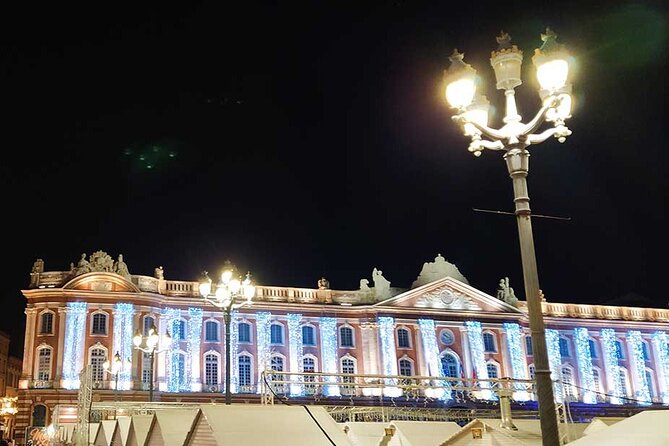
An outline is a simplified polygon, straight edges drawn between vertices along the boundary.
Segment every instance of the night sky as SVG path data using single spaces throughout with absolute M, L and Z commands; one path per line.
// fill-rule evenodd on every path
M 152 275 L 154 267 L 163 265 L 167 280 L 197 280 L 204 269 L 216 271 L 228 258 L 262 285 L 313 287 L 323 274 L 335 289 L 356 289 L 376 266 L 395 287 L 409 287 L 423 265 L 439 253 L 457 266 L 475 288 L 494 295 L 499 279 L 507 275 L 518 296 L 524 295 L 516 222 L 513 216 L 475 212 L 472 208 L 513 211 L 513 189 L 500 152 L 487 151 L 478 159 L 467 152 L 468 141 L 453 123 L 440 86 L 450 53 L 456 46 L 485 81 L 484 92 L 497 110 L 490 123 L 499 128 L 503 110 L 503 92 L 496 90 L 489 58 L 503 29 L 524 52 L 524 84 L 516 89 L 519 111 L 526 122 L 538 110 L 539 102 L 531 57 L 548 25 L 575 56 L 573 117 L 567 122 L 573 133 L 563 145 L 553 139 L 533 147 L 528 181 L 533 213 L 571 218 L 567 220 L 532 219 L 541 287 L 549 301 L 667 306 L 667 90 L 668 13 L 664 1 L 606 2 L 414 2 L 397 0 L 384 2 L 188 2 L 178 6 L 68 5 L 5 5 L 0 20 L 0 106 L 3 110 L 0 174 L 4 232 L 2 288 L 5 316 L 0 328 L 12 336 L 12 352 L 22 355 L 25 300 L 19 290 L 26 288 L 34 259 L 43 258 L 46 270 L 65 270 L 82 255 L 102 250 L 115 258 L 122 253 L 131 273 Z

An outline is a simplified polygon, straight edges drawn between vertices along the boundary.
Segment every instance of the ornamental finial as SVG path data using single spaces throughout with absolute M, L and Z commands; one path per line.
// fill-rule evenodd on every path
M 510 50 L 512 48 L 511 41 L 511 36 L 506 32 L 502 30 L 496 40 L 499 46 L 498 47 L 498 51 L 506 50 Z

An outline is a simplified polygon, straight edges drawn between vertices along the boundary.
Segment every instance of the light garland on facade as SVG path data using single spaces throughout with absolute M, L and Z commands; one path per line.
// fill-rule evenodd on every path
M 238 361 L 239 337 L 238 333 L 239 321 L 239 314 L 238 310 L 234 310 L 231 312 L 230 327 L 230 358 L 231 364 L 230 371 L 231 369 L 230 378 L 230 389 L 231 393 L 239 393 L 239 372 Z M 223 387 L 220 391 L 224 392 Z
M 620 385 L 618 359 L 616 347 L 617 338 L 616 338 L 614 329 L 601 329 L 601 335 L 602 347 L 607 378 L 608 393 L 610 395 L 610 402 L 613 404 L 622 404 L 622 396 L 623 392 Z
M 302 314 L 293 314 L 289 313 L 287 316 L 288 322 L 289 344 L 289 367 L 291 372 L 303 372 L 302 362 L 303 350 L 302 328 L 301 324 L 302 318 Z M 303 379 L 303 375 L 290 375 L 291 384 L 290 385 L 290 392 L 291 396 L 295 396 L 304 395 L 304 386 L 302 383 Z
M 439 348 L 438 348 L 435 324 L 432 319 L 419 319 L 418 323 L 422 341 L 425 361 L 428 367 L 428 372 L 430 376 L 443 377 L 444 375 L 441 365 Z M 439 386 L 444 388 L 432 389 L 426 389 L 425 394 L 427 396 L 447 401 L 452 399 L 452 390 L 450 382 L 442 380 L 438 380 L 430 384 Z
M 258 312 L 256 315 L 257 352 L 258 352 L 257 364 L 258 378 L 257 392 L 260 393 L 262 388 L 262 373 L 266 370 L 270 368 L 270 360 L 271 328 L 271 312 Z
M 332 317 L 321 317 L 319 326 L 320 330 L 322 361 L 322 371 L 325 373 L 338 373 L 337 342 L 337 319 Z M 334 385 L 325 385 L 323 391 L 324 395 L 329 396 L 340 396 L 340 391 L 338 386 Z M 324 381 L 331 382 L 336 382 L 336 376 L 332 375 L 324 377 Z
M 527 379 L 526 359 L 523 353 L 521 342 L 522 336 L 522 331 L 520 325 L 516 323 L 504 323 L 503 326 L 505 333 L 511 366 L 512 376 L 515 379 Z M 515 383 L 514 388 L 519 390 L 513 393 L 513 398 L 518 401 L 526 401 L 530 399 L 530 395 L 526 390 L 526 385 L 522 383 Z
M 653 333 L 652 338 L 655 350 L 655 356 L 657 359 L 657 369 L 656 373 L 661 387 L 660 390 L 660 396 L 663 404 L 669 404 L 669 338 L 664 331 L 657 331 Z
M 87 302 L 70 302 L 67 304 L 66 323 L 66 332 L 64 342 L 63 365 L 63 388 L 71 390 L 78 389 L 80 384 L 79 379 L 79 373 L 83 365 L 84 341 L 87 312 Z
M 590 348 L 588 328 L 574 328 L 574 340 L 576 348 L 577 360 L 578 368 L 581 381 L 582 393 L 582 399 L 584 403 L 591 404 L 596 404 L 596 400 L 594 378 L 592 364 L 592 358 Z
M 130 364 L 127 363 L 126 358 L 132 358 L 133 348 L 132 340 L 133 336 L 133 327 L 134 305 L 127 303 L 117 303 L 115 306 L 113 330 L 113 352 L 119 352 L 121 359 L 121 367 L 118 378 L 118 390 L 130 390 L 132 386 Z
M 171 392 L 179 392 L 182 380 L 178 365 L 179 364 L 178 357 L 180 353 L 179 326 L 180 314 L 180 309 L 167 307 L 163 311 L 163 318 L 172 337 L 172 341 L 167 355 L 165 355 L 165 365 L 168 372 L 166 377 L 167 382 L 166 391 Z
M 385 375 L 398 375 L 398 368 L 395 338 L 395 321 L 393 317 L 378 317 L 377 320 L 379 328 L 379 334 L 381 342 L 382 360 L 382 370 Z M 396 379 L 390 378 L 385 380 L 386 385 L 392 386 L 384 388 L 383 392 L 385 396 L 396 397 L 401 396 L 402 390 L 394 385 L 398 384 Z
M 470 354 L 471 352 L 472 361 L 478 380 L 486 380 L 489 378 L 487 370 L 487 366 L 485 361 L 483 336 L 481 323 L 477 321 L 466 321 L 464 325 L 469 338 Z M 487 400 L 495 399 L 494 394 L 489 389 L 492 384 L 488 381 L 479 381 L 479 386 L 481 389 L 481 398 Z
M 201 391 L 202 387 L 200 366 L 203 310 L 200 308 L 188 308 L 189 319 L 188 324 L 187 350 L 186 361 L 186 375 L 187 379 L 186 386 L 189 391 Z
M 632 353 L 631 364 L 635 371 L 634 375 L 634 384 L 635 392 L 634 394 L 638 404 L 645 405 L 649 405 L 652 403 L 649 389 L 649 384 L 646 378 L 645 360 L 643 352 L 643 342 L 640 331 L 634 330 L 627 331 L 626 339 Z
M 564 394 L 562 382 L 562 368 L 559 344 L 559 331 L 552 329 L 545 329 L 546 344 L 549 360 L 549 366 L 551 373 L 551 378 L 554 384 L 554 397 L 555 401 L 560 403 L 564 401 Z

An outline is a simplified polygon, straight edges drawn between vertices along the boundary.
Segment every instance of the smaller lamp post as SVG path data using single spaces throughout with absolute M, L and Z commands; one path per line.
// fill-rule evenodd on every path
M 0 398 L 0 414 L 3 418 L 4 428 L 4 438 L 8 439 L 13 437 L 12 433 L 13 425 L 13 419 L 14 415 L 18 412 L 17 406 L 18 397 L 9 397 L 5 396 L 5 397 Z
M 138 330 L 136 331 L 133 340 L 134 348 L 150 355 L 150 375 L 149 402 L 153 402 L 154 380 L 155 369 L 154 364 L 155 354 L 168 350 L 171 345 L 171 336 L 167 330 L 162 337 L 158 334 L 158 330 L 153 323 L 145 336 Z
M 221 280 L 214 286 L 206 271 L 203 274 L 203 278 L 200 283 L 199 288 L 201 294 L 204 299 L 222 310 L 224 314 L 226 363 L 225 374 L 225 404 L 230 406 L 231 402 L 230 379 L 231 370 L 230 331 L 231 314 L 233 310 L 252 304 L 252 299 L 255 294 L 255 287 L 252 283 L 249 272 L 244 279 L 235 277 L 235 268 L 227 261 L 221 276 Z
M 111 362 L 107 358 L 103 363 L 103 370 L 106 372 L 111 374 L 114 378 L 114 387 L 118 400 L 118 395 L 119 389 L 118 384 L 119 376 L 124 366 L 124 362 L 121 358 L 120 353 L 117 351 L 113 358 Z

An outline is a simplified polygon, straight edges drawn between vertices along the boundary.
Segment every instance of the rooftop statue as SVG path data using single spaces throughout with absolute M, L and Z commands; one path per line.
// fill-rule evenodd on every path
M 321 277 L 318 281 L 317 286 L 318 284 L 318 289 L 323 290 L 328 289 L 330 288 L 330 284 L 328 280 L 324 277 Z
M 374 283 L 374 290 L 375 296 L 377 300 L 382 300 L 386 298 L 390 297 L 390 282 L 383 275 L 381 270 L 374 268 L 372 274 L 372 279 Z
M 130 274 L 128 270 L 127 264 L 123 261 L 123 255 L 119 253 L 118 259 L 114 264 L 114 272 L 126 278 L 126 279 L 130 279 Z
M 512 306 L 517 307 L 518 300 L 512 287 L 510 287 L 508 277 L 504 277 L 506 278 L 500 279 L 499 285 L 497 291 L 497 298 Z
M 462 275 L 456 265 L 450 263 L 439 253 L 433 262 L 425 262 L 419 275 L 413 283 L 411 288 L 415 288 L 435 281 L 446 277 L 450 277 L 466 284 L 469 284 L 468 280 Z

